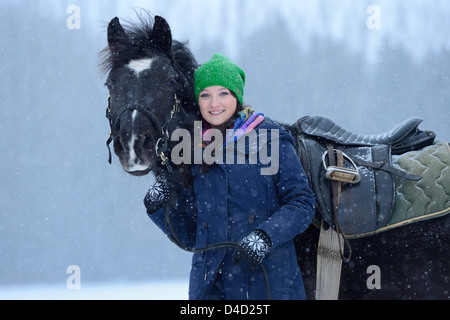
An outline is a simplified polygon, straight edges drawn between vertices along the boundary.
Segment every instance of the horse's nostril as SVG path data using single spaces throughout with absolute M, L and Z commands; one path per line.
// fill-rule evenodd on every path
M 127 134 L 119 133 L 119 134 L 114 140 L 114 148 L 116 152 L 116 153 L 120 153 L 127 152 L 130 148 L 130 142 L 131 138 L 129 134 Z
M 115 139 L 114 140 L 114 151 L 115 149 L 116 153 L 118 153 L 122 152 L 124 150 L 122 142 L 122 139 L 118 138 Z

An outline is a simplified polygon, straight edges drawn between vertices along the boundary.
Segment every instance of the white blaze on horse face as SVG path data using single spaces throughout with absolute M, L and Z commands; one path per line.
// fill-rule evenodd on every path
M 130 69 L 134 71 L 137 76 L 143 71 L 150 69 L 153 61 L 153 59 L 142 59 L 138 60 L 131 60 L 127 66 Z
M 132 114 L 132 118 L 133 124 L 137 116 L 138 111 L 136 110 L 134 110 Z
M 139 159 L 136 154 L 135 149 L 135 143 L 138 139 L 137 135 L 133 132 L 132 133 L 131 138 L 129 142 L 129 147 L 128 168 L 127 172 L 133 172 L 144 171 L 148 169 L 148 166 L 143 165 L 141 164 Z M 134 128 L 134 123 L 137 116 L 138 112 L 137 110 L 134 110 L 132 114 L 132 125 Z
M 128 168 L 125 170 L 129 172 L 134 172 L 145 171 L 148 169 L 148 165 L 143 164 L 137 155 L 135 150 L 135 144 L 137 140 L 138 142 L 138 137 L 133 130 L 128 146 L 129 147 L 128 162 Z M 139 77 L 140 73 L 151 68 L 154 59 L 141 59 L 137 60 L 131 60 L 127 66 L 131 70 L 132 70 L 137 77 Z M 134 124 L 138 114 L 138 110 L 134 110 L 132 114 L 132 128 L 134 128 Z

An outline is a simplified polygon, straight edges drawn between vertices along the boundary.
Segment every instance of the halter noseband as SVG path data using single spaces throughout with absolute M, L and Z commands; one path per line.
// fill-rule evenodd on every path
M 152 121 L 156 128 L 161 134 L 160 138 L 156 141 L 155 150 L 156 154 L 161 160 L 162 165 L 165 165 L 168 171 L 172 173 L 172 168 L 170 165 L 170 159 L 167 154 L 169 149 L 169 137 L 170 137 L 168 129 L 171 123 L 182 110 L 181 103 L 176 94 L 174 96 L 174 104 L 172 110 L 171 110 L 169 119 L 163 124 L 154 114 L 146 108 L 139 105 L 129 105 L 122 108 L 118 114 L 118 115 L 114 122 L 111 115 L 111 96 L 108 97 L 108 104 L 106 112 L 106 116 L 109 121 L 110 127 L 111 129 L 109 137 L 106 143 L 109 154 L 108 162 L 112 165 L 112 153 L 110 147 L 110 145 L 120 128 L 120 119 L 123 113 L 127 111 L 137 111 L 141 112 L 145 115 Z

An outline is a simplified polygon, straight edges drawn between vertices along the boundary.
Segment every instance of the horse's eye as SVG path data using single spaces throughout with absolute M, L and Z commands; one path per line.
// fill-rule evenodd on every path
M 108 89 L 109 90 L 111 91 L 113 88 L 112 84 L 111 83 L 107 81 L 105 84 L 105 85 Z

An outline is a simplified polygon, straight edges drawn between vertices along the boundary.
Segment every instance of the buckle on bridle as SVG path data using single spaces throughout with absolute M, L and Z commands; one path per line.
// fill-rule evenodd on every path
M 326 157 L 329 151 L 325 151 L 322 157 L 322 160 L 326 173 L 325 175 L 327 179 L 346 183 L 355 184 L 359 183 L 361 179 L 357 165 L 354 162 L 349 156 L 342 152 L 343 157 L 347 159 L 352 165 L 354 169 L 350 168 L 334 166 L 327 166 L 326 161 Z
M 159 148 L 161 141 L 162 143 L 163 139 L 162 137 L 158 139 L 155 146 L 155 152 L 158 157 L 160 156 L 160 151 L 159 153 L 160 146 Z M 162 151 L 161 153 L 163 153 Z
M 166 155 L 164 151 L 160 151 L 160 147 L 161 143 L 164 143 L 164 139 L 163 141 L 164 136 L 160 138 L 159 138 L 155 146 L 155 152 L 158 158 L 159 157 L 161 160 L 161 164 L 166 166 L 167 167 L 169 171 L 171 171 L 170 168 L 169 164 L 170 162 L 170 158 L 167 156 Z
M 175 101 L 173 108 L 171 112 L 171 119 L 174 119 L 176 114 L 180 112 L 180 105 L 181 103 L 179 99 L 178 100 L 176 93 L 174 97 Z
M 161 159 L 161 163 L 162 165 L 166 165 L 169 161 L 170 159 L 163 153 L 165 152 L 161 152 L 159 155 L 160 159 Z

